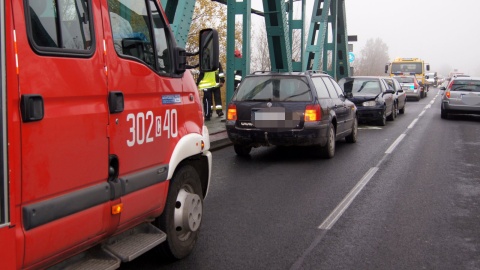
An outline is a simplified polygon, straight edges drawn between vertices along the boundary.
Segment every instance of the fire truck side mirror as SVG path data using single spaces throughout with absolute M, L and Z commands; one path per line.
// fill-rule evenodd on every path
M 219 45 L 218 32 L 213 29 L 204 29 L 200 31 L 199 38 L 199 65 L 200 71 L 207 72 L 217 70 L 219 67 Z
M 385 73 L 388 73 L 388 69 L 389 65 L 387 63 L 385 66 Z
M 428 63 L 426 66 L 426 70 L 429 71 L 430 69 L 430 67 Z

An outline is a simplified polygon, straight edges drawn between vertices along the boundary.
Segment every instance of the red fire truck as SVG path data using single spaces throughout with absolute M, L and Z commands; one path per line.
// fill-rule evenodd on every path
M 3 136 L 0 144 L 2 159 L 0 186 L 0 269 L 35 269 L 77 267 L 81 269 L 114 269 L 149 250 L 162 254 L 164 258 L 179 259 L 188 255 L 196 244 L 202 219 L 202 205 L 209 186 L 212 159 L 208 131 L 204 125 L 201 102 L 193 77 L 186 69 L 186 51 L 177 46 L 164 12 L 158 0 L 0 0 L 0 100 L 1 112 L 0 129 Z M 205 29 L 200 34 L 200 68 L 205 71 L 215 70 L 218 62 L 218 36 L 213 29 Z

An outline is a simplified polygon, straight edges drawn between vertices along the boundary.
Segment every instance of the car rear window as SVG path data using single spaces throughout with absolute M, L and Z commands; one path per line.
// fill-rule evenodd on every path
M 480 92 L 480 80 L 454 80 L 451 89 L 450 87 L 450 91 L 465 91 L 476 92 Z
M 381 88 L 380 83 L 378 79 L 363 78 L 346 78 L 339 81 L 339 83 L 342 88 L 346 93 L 351 92 L 353 96 L 356 96 L 368 94 L 378 94 L 382 92 Z
M 400 83 L 413 83 L 414 81 L 415 80 L 411 77 L 393 77 Z
M 311 90 L 305 77 L 301 76 L 254 76 L 250 77 L 246 77 L 237 91 L 233 100 L 240 101 L 311 101 L 312 97 Z

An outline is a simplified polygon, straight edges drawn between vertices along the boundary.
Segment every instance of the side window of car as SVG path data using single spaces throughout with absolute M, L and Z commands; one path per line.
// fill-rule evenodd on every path
M 387 85 L 386 84 L 387 88 L 387 89 L 391 89 L 395 90 L 395 87 L 392 79 L 386 79 L 384 80 Z
M 322 78 L 326 85 L 329 92 L 332 97 L 332 98 L 336 98 L 341 97 L 336 90 L 334 86 L 332 81 L 328 77 L 324 77 Z
M 328 79 L 332 82 L 332 83 L 336 92 L 337 92 L 338 96 L 342 98 L 344 97 L 344 93 L 340 86 L 331 78 Z
M 27 5 L 26 14 L 29 40 L 35 50 L 43 54 L 59 54 L 64 55 L 67 53 L 85 55 L 89 55 L 93 54 L 93 26 L 90 5 L 90 1 L 86 0 L 28 0 Z
M 321 77 L 312 77 L 312 81 L 315 87 L 318 97 L 319 98 L 330 98 L 330 95 L 324 82 Z

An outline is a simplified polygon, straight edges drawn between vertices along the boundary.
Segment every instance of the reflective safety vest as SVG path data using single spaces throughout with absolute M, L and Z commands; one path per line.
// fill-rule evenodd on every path
M 219 83 L 217 81 L 218 74 L 218 70 L 214 71 L 208 72 L 205 72 L 203 77 L 198 86 L 200 90 L 201 89 L 206 89 L 216 87 L 220 86 L 219 85 Z

